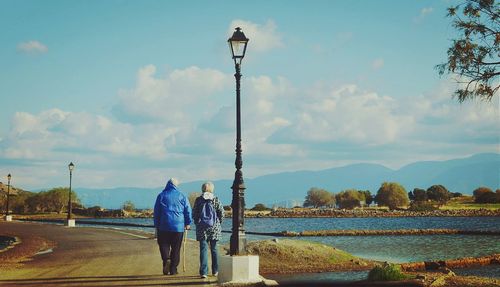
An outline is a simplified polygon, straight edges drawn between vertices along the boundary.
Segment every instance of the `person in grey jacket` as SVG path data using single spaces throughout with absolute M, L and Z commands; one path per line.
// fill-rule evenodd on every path
M 218 198 L 214 194 L 214 186 L 212 182 L 207 182 L 202 185 L 202 195 L 196 198 L 193 209 L 193 217 L 196 227 L 196 238 L 199 242 L 200 250 L 200 267 L 199 271 L 202 278 L 208 278 L 208 245 L 210 247 L 212 262 L 212 275 L 217 276 L 218 274 L 218 263 L 217 256 L 218 258 L 217 242 L 221 237 L 221 224 L 224 217 L 224 210 L 222 205 Z M 216 214 L 215 220 L 212 226 L 208 226 L 201 221 L 201 215 L 204 204 L 212 204 Z

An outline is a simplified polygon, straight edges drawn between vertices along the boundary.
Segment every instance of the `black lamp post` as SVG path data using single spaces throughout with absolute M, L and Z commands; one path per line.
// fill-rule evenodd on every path
M 9 204 L 10 192 L 10 188 L 11 174 L 8 174 L 7 176 L 8 182 L 7 189 L 7 193 L 6 210 L 6 216 L 10 215 L 9 214 Z
M 246 38 L 240 27 L 237 27 L 231 38 L 227 39 L 229 44 L 235 65 L 236 73 L 234 74 L 236 81 L 236 156 L 235 165 L 236 169 L 235 176 L 232 187 L 232 201 L 231 205 L 232 209 L 232 234 L 230 240 L 230 255 L 245 255 L 246 237 L 244 227 L 244 210 L 245 206 L 244 197 L 245 188 L 242 171 L 241 140 L 241 124 L 240 101 L 240 81 L 241 75 L 240 71 L 242 59 L 244 58 L 249 39 Z
M 72 207 L 71 192 L 72 176 L 72 172 L 74 168 L 74 165 L 71 161 L 70 164 L 68 166 L 70 174 L 69 189 L 68 209 L 67 221 L 71 219 Z

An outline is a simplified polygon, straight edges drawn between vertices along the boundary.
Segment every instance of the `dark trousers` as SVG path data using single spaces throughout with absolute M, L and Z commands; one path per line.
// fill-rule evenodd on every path
M 158 230 L 157 239 L 162 260 L 164 267 L 166 263 L 170 258 L 170 272 L 173 273 L 177 272 L 177 267 L 180 261 L 180 251 L 182 243 L 183 237 L 183 232 L 159 231 Z

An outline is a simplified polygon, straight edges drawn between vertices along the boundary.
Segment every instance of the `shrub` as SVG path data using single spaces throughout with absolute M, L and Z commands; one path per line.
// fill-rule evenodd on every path
M 439 208 L 435 206 L 433 202 L 427 202 L 415 201 L 410 204 L 409 210 L 414 211 L 433 211 L 438 209 Z
M 416 201 L 426 201 L 428 200 L 428 196 L 426 190 L 421 189 L 419 188 L 415 188 L 412 193 L 411 191 L 409 194 L 409 197 L 410 197 L 410 193 L 413 198 L 409 198 Z
M 498 190 L 494 192 L 490 189 L 486 187 L 482 187 L 475 189 L 473 192 L 476 204 L 477 203 L 500 203 L 500 194 Z
M 257 204 L 252 208 L 249 210 L 256 211 L 266 211 L 271 209 L 267 207 L 264 204 L 260 203 Z
M 379 206 L 388 206 L 390 210 L 395 208 L 404 206 L 408 206 L 409 202 L 408 195 L 404 187 L 397 183 L 391 182 L 384 182 L 379 189 L 375 198 L 375 200 Z
M 135 211 L 135 206 L 133 202 L 129 200 L 127 202 L 126 200 L 122 206 L 122 209 L 126 211 L 131 212 Z
M 311 206 L 316 208 L 326 206 L 333 206 L 335 203 L 335 196 L 327 190 L 313 187 L 313 188 L 309 189 L 309 190 L 305 199 L 304 204 L 303 202 L 304 207 L 309 207 Z
M 365 194 L 364 193 L 354 189 L 352 189 L 348 190 L 342 191 L 335 196 L 337 204 L 338 204 L 339 208 L 346 209 L 352 209 L 355 207 L 360 207 L 361 205 L 361 201 L 366 199 L 365 198 Z
M 440 203 L 440 204 L 444 204 L 450 199 L 451 195 L 449 191 L 442 185 L 433 185 L 427 189 L 427 193 L 428 199 L 436 201 Z
M 380 266 L 380 265 L 375 267 L 371 270 L 370 271 L 368 275 L 368 280 L 371 281 L 397 281 L 406 279 L 410 278 L 408 276 L 401 272 L 401 269 L 399 265 L 385 263 L 384 265 Z

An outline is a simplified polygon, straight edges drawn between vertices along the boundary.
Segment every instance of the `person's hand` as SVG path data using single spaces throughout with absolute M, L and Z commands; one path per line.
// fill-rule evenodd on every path
M 185 228 L 186 230 L 190 230 L 191 228 L 191 226 L 190 225 L 186 225 Z

